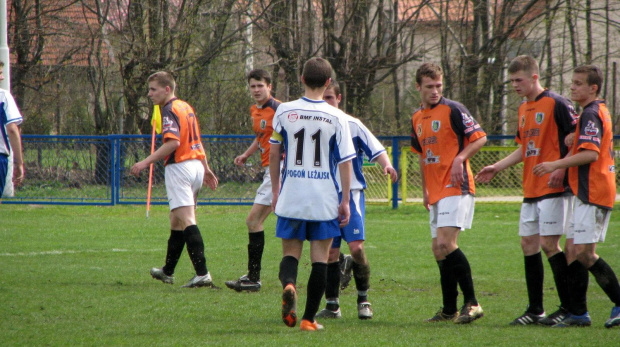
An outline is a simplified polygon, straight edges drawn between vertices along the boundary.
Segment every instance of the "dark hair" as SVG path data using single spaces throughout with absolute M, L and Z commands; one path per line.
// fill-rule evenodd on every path
M 4 67 L 4 65 L 5 65 L 3 61 L 0 60 L 0 68 Z
M 164 71 L 158 71 L 149 76 L 147 80 L 149 83 L 153 81 L 164 87 L 169 87 L 174 91 L 175 91 L 176 83 L 174 78 L 171 73 Z
M 513 74 L 521 71 L 532 74 L 539 74 L 539 68 L 538 64 L 534 58 L 530 56 L 526 55 L 521 55 L 514 58 L 510 63 L 508 67 L 508 73 Z
M 417 69 L 416 74 L 416 82 L 419 86 L 422 82 L 423 77 L 428 77 L 434 80 L 438 79 L 438 78 L 443 76 L 443 72 L 442 67 L 434 63 L 424 63 Z
M 248 83 L 249 83 L 251 78 L 252 79 L 259 81 L 263 80 L 269 85 L 270 85 L 272 80 L 271 75 L 268 71 L 261 69 L 255 69 L 251 71 L 248 73 L 247 78 Z
M 596 95 L 599 95 L 600 93 L 603 81 L 603 75 L 601 69 L 594 65 L 583 65 L 574 69 L 573 73 L 583 73 L 587 75 L 587 80 L 588 85 L 596 85 L 597 87 Z
M 338 82 L 332 79 L 332 80 L 328 86 L 327 89 L 332 89 L 337 97 L 337 96 L 341 95 L 341 90 Z
M 315 57 L 308 60 L 304 65 L 302 75 L 306 85 L 310 88 L 315 89 L 323 87 L 326 83 L 331 77 L 333 71 L 330 63 L 326 60 L 319 57 Z

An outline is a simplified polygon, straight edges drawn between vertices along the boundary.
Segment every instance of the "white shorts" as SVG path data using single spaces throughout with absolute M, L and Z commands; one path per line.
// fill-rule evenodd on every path
M 473 195 L 465 194 L 467 195 L 451 196 L 442 199 L 435 204 L 430 206 L 430 225 L 432 238 L 437 238 L 437 228 L 442 227 L 455 227 L 463 230 L 471 228 L 474 213 L 475 199 Z
M 263 181 L 257 190 L 255 199 L 253 204 L 257 204 L 270 206 L 273 198 L 272 191 L 272 187 L 269 169 L 269 166 L 266 166 Z
M 535 202 L 522 204 L 520 215 L 519 230 L 519 236 L 523 237 L 537 235 L 544 236 L 559 235 L 563 235 L 572 211 L 573 196 L 563 196 L 545 199 Z
M 195 206 L 196 202 L 197 196 L 202 186 L 204 174 L 204 167 L 200 160 L 189 160 L 179 163 L 170 164 L 165 166 L 165 182 L 170 211 L 179 207 L 188 206 Z
M 568 225 L 566 239 L 573 239 L 573 244 L 591 244 L 600 242 L 604 242 L 608 226 L 611 213 L 611 210 L 604 209 L 597 206 L 583 203 L 580 199 L 575 199 L 573 213 Z

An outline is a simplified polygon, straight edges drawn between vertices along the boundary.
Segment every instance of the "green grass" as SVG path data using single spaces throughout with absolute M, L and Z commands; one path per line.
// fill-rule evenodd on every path
M 0 303 L 0 326 L 2 346 L 125 345 L 129 346 L 190 345 L 246 345 L 263 346 L 302 345 L 315 346 L 448 345 L 495 346 L 504 345 L 611 346 L 620 344 L 620 329 L 604 329 L 612 305 L 595 281 L 591 278 L 588 300 L 593 326 L 588 328 L 554 329 L 539 327 L 511 327 L 506 324 L 523 312 L 527 301 L 517 223 L 520 205 L 478 203 L 473 228 L 461 234 L 459 243 L 471 263 L 478 298 L 485 311 L 485 317 L 467 326 L 424 323 L 441 305 L 437 266 L 431 254 L 427 212 L 418 204 L 393 210 L 383 206 L 369 206 L 367 213 L 368 238 L 366 246 L 372 269 L 370 298 L 376 316 L 370 321 L 357 320 L 355 305 L 356 295 L 353 285 L 341 294 L 343 320 L 322 320 L 327 330 L 317 333 L 305 333 L 285 327 L 280 318 L 281 287 L 277 278 L 281 250 L 280 241 L 273 236 L 275 218 L 270 216 L 266 224 L 267 235 L 262 277 L 263 289 L 257 293 L 237 293 L 226 289 L 223 283 L 246 272 L 247 236 L 244 222 L 249 206 L 202 206 L 196 211 L 205 242 L 208 266 L 216 284 L 224 289 L 183 289 L 179 287 L 192 276 L 192 269 L 185 252 L 178 266 L 175 285 L 165 285 L 152 279 L 148 273 L 150 267 L 163 265 L 168 231 L 167 207 L 153 205 L 150 218 L 146 220 L 144 206 L 87 207 L 0 205 Z M 606 240 L 597 251 L 619 274 L 620 216 L 617 212 L 613 215 Z M 300 310 L 304 307 L 310 265 L 307 246 L 299 268 Z M 558 303 L 549 266 L 545 261 L 545 306 L 549 313 Z

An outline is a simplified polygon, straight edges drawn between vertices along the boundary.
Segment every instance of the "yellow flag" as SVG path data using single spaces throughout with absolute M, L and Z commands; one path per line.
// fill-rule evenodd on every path
M 159 105 L 154 105 L 154 108 L 152 118 L 152 124 L 157 134 L 161 134 L 162 130 L 162 120 Z

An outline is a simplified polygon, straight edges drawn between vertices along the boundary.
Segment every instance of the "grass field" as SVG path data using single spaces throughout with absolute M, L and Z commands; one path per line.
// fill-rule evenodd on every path
M 197 213 L 206 248 L 207 264 L 216 285 L 223 289 L 184 289 L 180 288 L 194 273 L 185 251 L 175 274 L 177 283 L 168 286 L 152 279 L 148 272 L 151 266 L 162 266 L 169 232 L 166 206 L 152 206 L 150 219 L 145 219 L 145 206 L 87 207 L 0 205 L 0 344 L 4 346 L 117 346 L 203 345 L 250 346 L 405 346 L 425 345 L 478 346 L 620 346 L 620 328 L 606 329 L 602 325 L 608 317 L 612 305 L 591 276 L 588 297 L 593 327 L 561 329 L 538 327 L 512 327 L 507 324 L 525 310 L 527 302 L 517 224 L 520 204 L 477 203 L 473 229 L 461 234 L 459 243 L 471 263 L 478 298 L 485 311 L 485 317 L 469 325 L 429 324 L 422 321 L 433 315 L 441 304 L 437 266 L 431 254 L 427 212 L 418 204 L 393 210 L 382 206 L 369 206 L 367 210 L 367 251 L 372 270 L 370 298 L 376 316 L 370 321 L 358 321 L 355 305 L 356 295 L 353 284 L 341 294 L 342 320 L 322 320 L 326 330 L 316 333 L 305 333 L 286 327 L 280 320 L 281 287 L 277 276 L 282 247 L 274 235 L 275 218 L 271 215 L 266 224 L 266 247 L 263 260 L 262 289 L 259 293 L 237 293 L 225 288 L 224 283 L 245 273 L 247 257 L 247 234 L 244 222 L 249 206 L 200 206 Z M 606 240 L 597 252 L 620 274 L 620 214 L 616 211 L 613 215 Z M 549 265 L 545 260 L 545 307 L 548 313 L 554 311 L 558 302 Z M 310 264 L 306 245 L 299 273 L 300 308 L 304 308 Z

